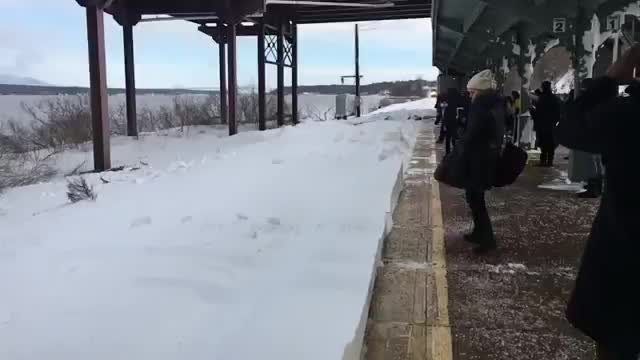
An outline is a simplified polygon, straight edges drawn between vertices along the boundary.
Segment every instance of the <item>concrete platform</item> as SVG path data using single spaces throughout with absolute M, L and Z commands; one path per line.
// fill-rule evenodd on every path
M 572 287 L 582 250 L 599 201 L 577 199 L 573 194 L 539 189 L 538 185 L 560 176 L 560 170 L 566 169 L 568 162 L 560 160 L 558 170 L 528 167 L 520 180 L 509 188 L 492 191 L 487 199 L 500 247 L 498 252 L 482 257 L 472 255 L 470 246 L 462 240 L 462 234 L 471 229 L 471 220 L 461 191 L 439 185 L 431 178 L 441 151 L 436 145 L 432 126 L 426 125 L 418 140 L 394 217 L 394 226 L 384 245 L 382 263 L 375 284 L 365 342 L 365 359 L 374 360 L 408 359 L 449 360 L 485 359 L 506 360 L 594 359 L 594 348 L 591 342 L 571 327 L 564 318 L 564 308 Z
M 441 215 L 439 226 L 434 223 L 435 207 L 433 201 L 432 175 L 436 165 L 436 149 L 432 125 L 425 125 L 424 130 L 419 136 L 407 173 L 401 195 L 393 216 L 394 226 L 383 247 L 382 265 L 378 270 L 370 311 L 365 344 L 366 348 L 365 359 L 374 360 L 419 360 L 431 358 L 430 354 L 436 351 L 438 346 L 433 346 L 434 325 L 440 317 L 437 311 L 438 293 L 436 289 L 436 273 L 440 274 L 439 278 L 441 283 L 446 283 L 444 273 L 436 271 L 437 265 L 434 261 L 434 237 L 439 233 L 440 248 L 444 243 Z M 446 303 L 446 296 L 440 296 L 441 303 Z
M 462 235 L 471 230 L 472 225 L 462 192 L 445 186 L 441 187 L 448 266 L 449 310 L 453 339 L 453 354 L 455 360 L 480 359 L 529 359 L 534 360 L 595 359 L 594 345 L 569 325 L 564 316 L 566 303 L 572 289 L 580 257 L 599 201 L 578 199 L 571 193 L 539 189 L 539 185 L 561 175 L 559 170 L 567 169 L 567 161 L 560 160 L 555 170 L 528 166 L 523 175 L 514 186 L 492 191 L 488 196 L 488 205 L 499 243 L 499 250 L 492 254 L 481 257 L 472 256 L 470 245 L 462 241 Z M 538 163 L 534 157 L 530 163 Z

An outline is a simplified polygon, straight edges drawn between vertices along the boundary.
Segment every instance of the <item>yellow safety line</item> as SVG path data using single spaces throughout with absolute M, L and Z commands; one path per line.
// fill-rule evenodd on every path
M 444 228 L 441 201 L 440 196 L 439 183 L 433 178 L 431 193 L 432 199 L 431 203 L 433 235 L 432 244 L 432 264 L 437 303 L 437 318 L 433 320 L 431 331 L 431 356 L 430 360 L 452 360 L 453 356 L 452 351 L 452 342 L 448 308 L 448 290 L 446 260 L 446 254 L 444 240 Z

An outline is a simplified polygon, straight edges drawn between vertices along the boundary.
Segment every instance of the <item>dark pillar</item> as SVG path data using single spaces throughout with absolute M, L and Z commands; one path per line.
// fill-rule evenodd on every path
M 292 37 L 291 35 L 292 43 L 292 65 L 291 69 L 292 73 L 292 90 L 292 104 L 291 108 L 292 114 L 292 121 L 294 125 L 299 123 L 298 104 L 298 43 L 297 24 L 293 22 L 292 27 Z
M 356 90 L 355 88 L 356 113 L 356 117 L 361 117 L 361 110 L 360 87 L 360 75 L 359 52 L 359 27 L 357 23 L 355 26 L 355 84 Z
M 573 50 L 572 57 L 572 64 L 574 71 L 574 94 L 576 97 L 580 95 L 582 82 L 588 75 L 588 71 L 584 62 L 585 51 L 583 41 L 583 37 L 585 30 L 585 9 L 578 4 L 574 26 L 574 33 L 572 46 Z M 593 49 L 593 51 L 597 51 L 599 49 Z
M 227 78 L 226 54 L 225 47 L 225 27 L 223 21 L 219 21 L 217 26 L 218 30 L 218 37 L 217 41 L 219 50 L 219 82 L 221 110 L 221 124 L 227 124 L 229 119 L 228 110 Z
M 278 127 L 283 126 L 284 124 L 284 55 L 284 22 L 280 22 L 278 25 L 277 46 L 277 123 Z
M 259 24 L 259 31 L 257 39 L 258 50 L 258 120 L 259 130 L 266 130 L 266 68 L 265 50 L 266 52 L 265 44 L 266 28 L 264 19 L 262 18 Z
M 237 63 L 236 59 L 237 55 L 237 48 L 236 43 L 237 39 L 236 35 L 236 24 L 232 22 L 227 25 L 228 62 L 228 83 L 229 89 L 228 98 L 229 120 L 228 118 L 229 131 L 229 135 L 233 135 L 237 134 L 237 96 L 238 92 L 237 85 Z
M 522 111 L 526 112 L 530 105 L 528 82 L 531 80 L 526 78 L 526 65 L 527 57 L 526 55 L 528 51 L 529 37 L 526 30 L 523 25 L 519 25 L 517 32 L 517 41 L 520 48 L 520 53 L 518 59 L 518 70 L 521 81 L 521 103 Z
M 106 61 L 104 37 L 104 18 L 103 10 L 95 6 L 87 5 L 86 10 L 88 45 L 89 64 L 90 76 L 90 93 L 91 111 L 93 134 L 94 168 L 97 172 L 107 170 L 111 167 L 110 150 L 110 133 L 108 113 L 108 99 L 106 79 Z
M 123 25 L 124 55 L 125 63 L 126 103 L 127 125 L 127 136 L 138 136 L 136 100 L 135 69 L 133 38 L 133 26 L 128 24 Z

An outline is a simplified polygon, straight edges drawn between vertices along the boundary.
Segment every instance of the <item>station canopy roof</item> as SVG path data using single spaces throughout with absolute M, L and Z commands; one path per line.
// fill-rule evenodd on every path
M 187 18 L 191 21 L 202 24 L 215 21 L 221 17 L 226 17 L 226 9 L 233 8 L 235 14 L 245 18 L 253 18 L 264 16 L 271 18 L 281 18 L 294 21 L 300 24 L 357 21 L 371 21 L 401 19 L 422 18 L 431 17 L 431 0 L 274 0 L 126 0 L 113 0 L 113 9 L 106 9 L 113 14 L 118 9 L 125 9 L 127 13 L 139 15 L 164 15 Z
M 576 17 L 579 6 L 589 9 L 596 9 L 609 8 L 613 11 L 629 4 L 631 0 L 434 0 L 433 23 L 433 38 L 434 42 L 433 63 L 442 71 L 448 71 L 454 74 L 467 74 L 479 60 L 489 56 L 488 52 L 491 42 L 518 26 L 524 27 L 529 38 L 554 37 L 554 19 L 562 18 L 571 19 Z

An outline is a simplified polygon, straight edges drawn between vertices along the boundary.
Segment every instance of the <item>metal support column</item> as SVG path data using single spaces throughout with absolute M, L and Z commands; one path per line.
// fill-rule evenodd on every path
M 588 76 L 590 71 L 586 67 L 587 65 L 584 58 L 585 54 L 585 48 L 583 42 L 583 36 L 586 29 L 585 27 L 588 17 L 586 16 L 587 10 L 582 6 L 581 1 L 578 1 L 578 6 L 575 19 L 572 49 L 572 63 L 574 70 L 574 96 L 577 97 L 581 95 L 581 85 L 584 79 Z M 597 174 L 593 155 L 588 153 L 577 150 L 571 150 L 570 155 L 568 176 L 571 181 L 585 181 Z M 595 48 L 591 51 L 598 51 Z
M 219 38 L 217 40 L 219 52 L 219 83 L 221 111 L 221 124 L 227 124 L 229 119 L 228 106 L 227 81 L 226 50 L 225 49 L 226 46 L 225 41 L 225 34 L 224 32 L 225 28 L 224 23 L 221 19 L 217 24 L 218 30 L 219 28 L 218 34 Z
M 265 43 L 266 29 L 264 18 L 260 18 L 259 31 L 257 39 L 258 51 L 258 120 L 259 130 L 266 130 L 266 57 L 265 53 L 266 49 Z
M 572 66 L 574 70 L 574 96 L 576 97 L 580 95 L 582 82 L 588 74 L 588 72 L 585 68 L 584 58 L 585 50 L 583 42 L 583 37 L 585 30 L 585 26 L 584 22 L 585 18 L 585 10 L 579 3 L 574 24 L 574 29 L 572 49 Z M 593 49 L 593 51 L 597 51 L 597 49 Z
M 108 113 L 108 99 L 106 79 L 106 65 L 104 23 L 104 14 L 102 9 L 94 5 L 87 5 L 86 10 L 88 45 L 90 80 L 90 94 L 93 140 L 94 169 L 97 171 L 103 171 L 107 170 L 111 167 L 110 150 L 110 133 Z
M 526 56 L 529 42 L 529 38 L 523 25 L 519 25 L 517 32 L 517 42 L 520 48 L 520 53 L 518 59 L 517 69 L 521 80 L 521 103 L 522 111 L 526 112 L 530 105 L 530 101 L 528 84 L 529 79 L 527 79 L 526 74 Z
M 284 124 L 284 104 L 285 106 L 284 97 L 284 52 L 284 22 L 280 22 L 278 25 L 277 46 L 277 123 L 278 127 L 283 126 Z
M 135 70 L 133 36 L 133 25 L 127 24 L 123 26 L 124 55 L 125 63 L 125 81 L 126 105 L 127 127 L 127 136 L 138 136 L 136 100 Z
M 359 28 L 358 24 L 355 24 L 355 91 L 356 113 L 356 117 L 361 117 L 361 108 L 360 87 L 360 74 L 359 51 Z
M 232 22 L 227 25 L 227 33 L 228 55 L 228 109 L 229 115 L 228 119 L 229 131 L 229 135 L 233 135 L 237 134 L 237 94 L 238 96 L 237 81 L 237 24 Z
M 292 38 L 291 58 L 292 62 L 291 67 L 292 75 L 291 79 L 292 83 L 292 90 L 291 88 L 292 96 L 291 107 L 292 117 L 292 121 L 294 125 L 299 124 L 298 103 L 298 43 L 297 24 L 294 22 L 292 25 L 292 33 L 291 40 Z

